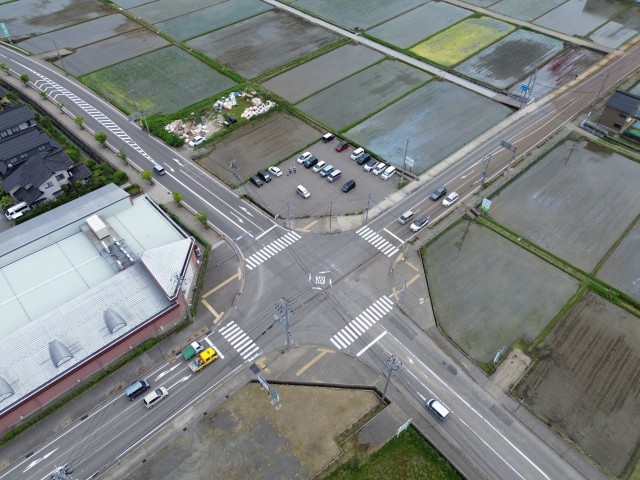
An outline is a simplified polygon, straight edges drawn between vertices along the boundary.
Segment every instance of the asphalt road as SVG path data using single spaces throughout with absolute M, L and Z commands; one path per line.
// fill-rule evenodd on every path
M 388 271 L 391 260 L 354 231 L 325 237 L 308 234 L 292 235 L 203 172 L 196 165 L 141 131 L 121 114 L 73 80 L 50 67 L 2 47 L 0 57 L 15 73 L 27 73 L 35 85 L 63 104 L 74 115 L 83 115 L 88 129 L 108 131 L 114 148 L 126 143 L 131 161 L 143 169 L 150 169 L 154 162 L 163 164 L 169 173 L 156 181 L 169 190 L 183 191 L 187 203 L 196 210 L 207 209 L 210 220 L 236 244 L 244 257 L 260 254 L 256 267 L 245 271 L 246 279 L 237 307 L 226 318 L 234 321 L 265 351 L 282 347 L 282 332 L 273 326 L 273 305 L 281 296 L 290 299 L 294 314 L 291 328 L 294 341 L 333 347 L 331 340 L 340 331 L 344 342 L 351 338 L 350 352 L 379 369 L 390 352 L 401 358 L 404 368 L 393 384 L 419 408 L 424 399 L 437 395 L 454 413 L 440 428 L 451 444 L 468 456 L 480 478 L 564 479 L 605 477 L 595 468 L 581 463 L 580 472 L 494 400 L 493 396 L 459 369 L 454 376 L 448 367 L 454 363 L 423 331 L 417 329 L 397 308 L 382 309 L 383 296 L 389 298 Z M 158 366 L 156 378 L 170 387 L 171 395 L 148 414 L 121 398 L 115 398 L 83 422 L 93 422 L 90 445 L 85 438 L 87 428 L 70 429 L 58 433 L 47 445 L 0 474 L 0 478 L 44 478 L 56 465 L 65 464 L 70 455 L 80 460 L 82 476 L 101 470 L 155 431 L 180 410 L 186 408 L 204 392 L 214 391 L 246 361 L 231 349 L 222 347 L 223 358 L 197 375 L 187 375 L 184 364 Z M 482 140 L 470 145 L 464 155 L 433 179 L 421 181 L 419 188 L 405 200 L 368 224 L 368 228 L 399 247 L 413 236 L 395 220 L 406 209 L 429 214 L 434 221 L 446 213 L 441 204 L 428 201 L 426 196 L 440 184 L 460 192 L 462 202 L 477 189 L 484 165 L 478 160 L 492 153 L 487 173 L 487 181 L 502 172 L 512 155 L 498 147 L 500 139 L 516 145 L 518 155 L 524 154 L 594 102 L 597 91 L 606 91 L 640 64 L 640 47 L 635 47 L 604 68 L 608 77 L 594 76 L 541 105 L 533 104 L 499 126 Z M 358 336 L 358 331 L 347 327 L 362 311 L 368 314 L 372 327 Z M 220 349 L 222 335 L 215 331 L 211 340 Z

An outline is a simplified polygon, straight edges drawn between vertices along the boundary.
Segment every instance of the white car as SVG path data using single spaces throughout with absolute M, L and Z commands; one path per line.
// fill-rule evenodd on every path
M 459 194 L 457 192 L 453 192 L 449 194 L 448 194 L 442 202 L 443 207 L 448 207 L 455 203 L 459 198 Z
M 164 398 L 168 396 L 168 390 L 164 387 L 160 387 L 145 396 L 143 402 L 145 406 L 149 409 L 153 407 L 153 406 Z
M 189 141 L 188 144 L 190 147 L 194 147 L 201 144 L 205 141 L 205 138 L 201 136 L 196 136 Z
M 386 163 L 380 162 L 370 171 L 375 175 L 378 175 L 384 171 L 387 167 Z
M 309 152 L 303 152 L 297 159 L 297 163 L 301 164 L 303 163 L 313 155 Z
M 417 232 L 419 231 L 426 226 L 429 222 L 429 217 L 427 216 L 421 216 L 414 222 L 410 225 L 410 230 L 413 232 Z
M 309 192 L 304 186 L 300 185 L 298 185 L 296 190 L 297 194 L 306 199 L 310 197 L 310 193 Z
M 268 168 L 269 173 L 271 173 L 274 177 L 278 177 L 282 175 L 282 170 L 275 166 L 272 166 Z
M 326 165 L 326 162 L 324 161 L 320 161 L 312 168 L 313 172 L 317 173 L 321 171 Z

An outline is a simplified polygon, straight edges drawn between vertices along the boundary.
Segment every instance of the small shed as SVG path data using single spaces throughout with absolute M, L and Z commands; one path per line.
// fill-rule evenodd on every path
M 598 123 L 607 129 L 617 133 L 622 133 L 634 120 L 639 115 L 640 105 L 640 97 L 624 91 L 616 90 L 607 101 L 603 112 Z

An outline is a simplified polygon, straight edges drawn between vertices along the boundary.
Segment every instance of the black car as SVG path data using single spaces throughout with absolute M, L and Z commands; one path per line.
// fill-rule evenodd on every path
M 429 198 L 433 201 L 437 201 L 439 199 L 447 193 L 447 189 L 444 187 L 439 187 L 431 194 Z
M 311 156 L 311 157 L 304 161 L 303 166 L 308 169 L 312 167 L 318 163 L 318 159 L 314 156 Z
M 359 157 L 358 157 L 356 161 L 358 165 L 363 165 L 371 160 L 371 155 L 367 153 L 364 153 L 364 154 Z
M 233 117 L 228 117 L 222 122 L 224 126 L 229 126 L 237 122 L 237 121 L 238 120 Z
M 271 177 L 270 176 L 267 172 L 263 170 L 259 170 L 257 173 L 257 176 L 266 183 L 270 182 L 271 181 Z
M 356 187 L 356 183 L 354 179 L 347 181 L 342 187 L 342 191 L 346 193 L 347 192 L 348 192 Z
M 250 181 L 257 187 L 261 187 L 263 185 L 263 181 L 256 175 L 250 177 Z

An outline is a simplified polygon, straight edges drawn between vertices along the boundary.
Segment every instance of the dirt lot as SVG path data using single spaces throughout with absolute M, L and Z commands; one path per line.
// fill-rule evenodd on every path
M 520 234 L 583 270 L 590 271 L 613 245 L 640 212 L 640 165 L 622 156 L 589 143 L 566 140 L 522 176 L 505 188 L 493 201 L 490 215 L 513 231 Z
M 596 274 L 601 279 L 631 296 L 640 301 L 640 272 L 638 268 L 640 264 L 640 250 L 637 245 L 640 245 L 640 222 L 638 222 L 629 232 Z
M 281 409 L 275 409 L 265 391 L 261 390 L 259 384 L 249 384 L 232 396 L 212 413 L 196 418 L 185 432 L 169 442 L 140 468 L 127 477 L 131 480 L 170 478 L 175 479 L 259 479 L 311 478 L 341 453 L 333 438 L 378 405 L 378 398 L 370 392 L 306 387 L 276 386 L 281 400 Z
M 592 457 L 614 475 L 619 476 L 638 447 L 640 438 L 640 323 L 638 318 L 611 304 L 593 293 L 589 293 L 573 307 L 542 347 L 540 353 L 541 359 L 526 380 L 519 385 L 518 390 L 529 407 L 578 444 Z
M 528 342 L 534 340 L 568 300 L 578 289 L 578 282 L 509 241 L 472 222 L 463 221 L 440 237 L 428 247 L 425 255 L 427 276 L 437 321 L 450 338 L 475 360 L 481 362 L 490 362 L 503 345 L 512 345 L 515 340 L 521 338 Z

